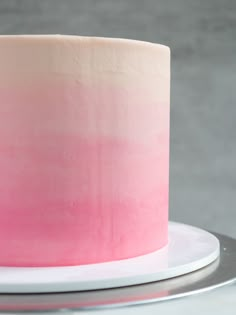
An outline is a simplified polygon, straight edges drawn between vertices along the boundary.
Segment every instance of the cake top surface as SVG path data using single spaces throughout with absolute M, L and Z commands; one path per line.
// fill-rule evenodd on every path
M 165 49 L 169 50 L 169 47 L 165 45 L 152 42 L 133 39 L 119 38 L 102 37 L 90 36 L 66 35 L 58 34 L 39 34 L 33 35 L 27 34 L 23 34 L 21 35 L 0 35 L 0 40 L 7 41 L 22 41 L 26 42 L 33 41 L 46 42 L 51 41 L 49 42 L 58 41 L 78 41 L 86 43 L 90 43 L 92 42 L 98 44 L 117 44 L 143 46 L 152 46 L 159 47 L 159 49 Z

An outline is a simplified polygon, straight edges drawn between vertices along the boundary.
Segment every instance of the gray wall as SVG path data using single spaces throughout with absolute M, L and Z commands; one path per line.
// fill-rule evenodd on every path
M 236 144 L 235 140 L 236 124 L 236 0 L 95 0 L 0 0 L 0 34 L 36 33 L 67 33 L 72 34 L 131 38 L 162 43 L 170 46 L 172 50 L 172 86 L 171 109 L 171 157 L 170 180 L 170 215 L 172 220 L 177 220 L 231 235 L 236 237 L 236 169 L 235 165 L 236 157 Z

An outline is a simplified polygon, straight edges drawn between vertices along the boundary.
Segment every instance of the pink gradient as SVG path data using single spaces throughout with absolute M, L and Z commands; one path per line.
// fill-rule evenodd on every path
M 12 88 L 0 88 L 0 266 L 64 266 L 102 262 L 133 257 L 154 251 L 167 244 L 168 205 L 169 147 L 169 105 L 149 94 L 149 88 L 127 89 L 120 86 L 93 86 L 62 84 L 43 84 L 39 87 L 15 87 L 14 92 Z

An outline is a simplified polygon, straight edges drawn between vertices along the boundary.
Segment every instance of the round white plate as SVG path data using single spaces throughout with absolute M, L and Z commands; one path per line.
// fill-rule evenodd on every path
M 164 248 L 153 253 L 129 259 L 104 263 L 78 266 L 64 267 L 55 267 L 33 268 L 0 267 L 0 293 L 43 293 L 56 292 L 81 291 L 119 287 L 152 282 L 171 278 L 192 272 L 206 266 L 216 260 L 219 255 L 220 248 L 218 239 L 210 233 L 195 227 L 177 223 L 169 222 L 169 244 Z

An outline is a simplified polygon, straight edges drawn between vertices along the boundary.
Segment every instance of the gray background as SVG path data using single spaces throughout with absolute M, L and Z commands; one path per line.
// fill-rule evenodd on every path
M 170 219 L 180 221 L 227 234 L 236 237 L 236 213 L 235 208 L 236 202 L 236 171 L 235 167 L 236 155 L 235 133 L 236 125 L 236 0 L 96 0 L 0 0 L 0 34 L 44 33 L 71 34 L 130 38 L 158 42 L 170 46 L 172 51 L 171 131 L 170 199 Z

